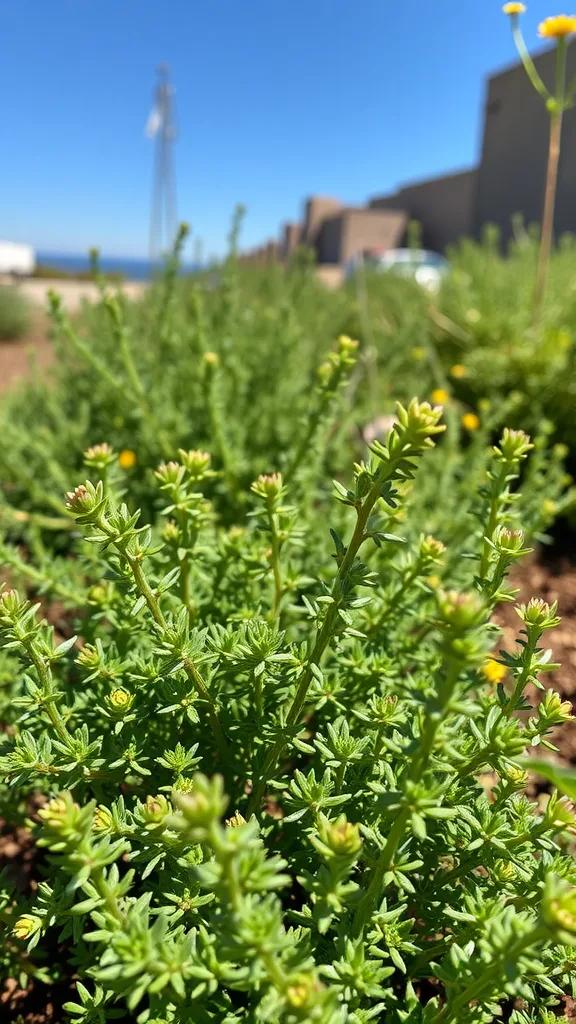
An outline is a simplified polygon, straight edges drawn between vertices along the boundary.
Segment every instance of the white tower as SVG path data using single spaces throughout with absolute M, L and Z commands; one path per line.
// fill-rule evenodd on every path
M 164 64 L 157 68 L 158 77 L 153 106 L 146 127 L 146 134 L 155 140 L 155 148 L 149 243 L 149 257 L 151 261 L 157 261 L 164 251 L 168 250 L 174 241 L 177 225 L 176 190 L 172 145 L 176 138 L 174 103 L 174 89 L 169 79 L 169 69 Z

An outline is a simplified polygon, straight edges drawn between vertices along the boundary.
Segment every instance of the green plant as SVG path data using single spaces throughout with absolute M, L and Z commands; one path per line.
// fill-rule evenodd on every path
M 78 977 L 77 997 L 64 1006 L 70 1020 L 95 1024 L 123 1015 L 142 1024 L 273 1022 L 487 1024 L 504 1009 L 513 1024 L 550 1021 L 561 996 L 572 991 L 576 965 L 576 869 L 568 851 L 576 825 L 574 809 L 555 792 L 539 807 L 528 798 L 525 750 L 551 746 L 551 731 L 571 717 L 569 706 L 548 689 L 537 707 L 529 706 L 525 687 L 552 667 L 541 637 L 558 621 L 554 609 L 536 599 L 518 608 L 522 630 L 515 650 L 495 654 L 498 632 L 491 619 L 496 602 L 515 599 L 506 572 L 527 551 L 523 520 L 541 525 L 518 489 L 519 478 L 529 485 L 533 445 L 523 432 L 506 430 L 488 460 L 484 449 L 472 458 L 480 478 L 467 481 L 471 512 L 464 535 L 448 511 L 442 541 L 421 533 L 431 507 L 416 497 L 441 431 L 441 410 L 416 401 L 398 409 L 396 423 L 383 442 L 373 441 L 369 462 L 357 462 L 350 486 L 337 482 L 331 517 L 332 559 L 297 473 L 287 485 L 279 472 L 260 475 L 251 489 L 251 515 L 225 526 L 205 494 L 214 484 L 209 454 L 186 449 L 155 472 L 165 525 L 147 524 L 125 504 L 114 452 L 104 444 L 86 454 L 93 478 L 68 493 L 67 510 L 87 539 L 77 551 L 87 582 L 76 573 L 62 637 L 38 617 L 39 608 L 9 589 L 0 598 L 0 623 L 13 690 L 0 764 L 7 781 L 4 815 L 22 813 L 31 792 L 46 794 L 30 817 L 45 876 L 35 893 L 1 895 L 5 972 L 49 976 L 51 937 L 59 942 L 58 970 Z M 498 665 L 499 685 L 486 681 L 487 658 Z M 237 488 L 237 477 L 222 465 L 220 485 Z M 444 498 L 436 463 L 436 493 Z
M 533 326 L 540 329 L 546 292 L 553 233 L 558 171 L 561 147 L 562 124 L 564 112 L 571 106 L 576 90 L 576 81 L 566 87 L 566 62 L 568 37 L 576 31 L 576 17 L 563 15 L 546 18 L 539 26 L 539 34 L 542 38 L 556 40 L 556 64 L 554 90 L 548 89 L 538 72 L 526 46 L 519 24 L 519 15 L 527 10 L 522 2 L 511 2 L 504 5 L 504 12 L 510 17 L 515 43 L 529 80 L 544 102 L 550 118 L 550 135 L 540 245 L 533 304 Z
M 0 341 L 12 341 L 17 340 L 24 336 L 30 327 L 30 308 L 28 303 L 21 294 L 16 286 L 8 285 L 0 285 Z

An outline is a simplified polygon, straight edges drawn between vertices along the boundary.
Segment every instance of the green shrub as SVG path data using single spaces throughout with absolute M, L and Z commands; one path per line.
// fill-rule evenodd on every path
M 219 476 L 213 500 L 228 524 L 242 518 L 248 485 L 260 473 L 276 469 L 289 473 L 291 461 L 313 443 L 321 460 L 307 459 L 310 501 L 326 503 L 324 475 L 339 476 L 360 453 L 362 430 L 393 412 L 395 400 L 406 400 L 415 393 L 425 400 L 438 390 L 446 392 L 453 424 L 451 447 L 462 459 L 477 433 L 457 424 L 471 408 L 478 411 L 483 442 L 505 423 L 529 422 L 533 433 L 549 432 L 551 442 L 562 440 L 554 430 L 553 393 L 562 409 L 560 387 L 542 385 L 539 397 L 526 363 L 526 391 L 514 390 L 508 371 L 498 377 L 500 353 L 485 346 L 486 375 L 476 369 L 480 347 L 456 351 L 447 329 L 459 329 L 455 321 L 432 302 L 413 282 L 387 276 L 369 282 L 368 306 L 349 287 L 330 293 L 315 280 L 312 267 L 299 262 L 287 273 L 283 268 L 249 269 L 237 265 L 234 250 L 220 271 L 195 279 L 177 278 L 182 233 L 162 280 L 155 282 L 141 301 L 133 303 L 113 294 L 94 268 L 103 299 L 71 322 L 55 295 L 51 298 L 56 358 L 49 389 L 39 374 L 1 399 L 0 422 L 4 443 L 0 448 L 0 525 L 10 523 L 10 537 L 33 542 L 23 515 L 43 516 L 41 541 L 61 551 L 69 542 L 69 523 L 62 519 L 60 496 L 81 469 L 81 452 L 104 441 L 125 454 L 124 471 L 132 502 L 153 522 L 158 509 L 152 473 L 161 458 L 169 458 L 178 448 L 203 447 L 210 451 L 215 470 L 225 470 L 225 487 Z M 330 339 L 348 335 L 360 339 L 355 366 L 346 367 L 333 393 L 330 389 Z M 454 379 L 449 372 L 455 361 L 463 365 L 465 378 Z M 540 397 L 550 397 L 546 418 Z M 493 283 L 487 279 L 485 302 Z M 570 376 L 562 384 L 568 396 Z M 495 366 L 491 385 L 488 365 Z M 521 294 L 509 301 L 513 310 Z
M 26 334 L 30 326 L 30 307 L 16 286 L 8 285 L 0 285 L 0 341 L 16 341 Z
M 500 653 L 492 613 L 497 602 L 514 599 L 506 572 L 527 551 L 527 536 L 543 526 L 542 486 L 558 480 L 541 443 L 535 452 L 526 434 L 506 430 L 494 450 L 474 437 L 467 464 L 458 453 L 454 424 L 436 450 L 441 410 L 414 401 L 399 414 L 384 443 L 372 443 L 370 461 L 356 463 L 353 482 L 336 483 L 330 512 L 332 552 L 326 542 L 326 505 L 314 506 L 306 452 L 288 484 L 277 471 L 258 476 L 242 507 L 235 479 L 224 464 L 215 477 L 208 453 L 183 450 L 154 474 L 161 520 L 148 525 L 123 502 L 121 469 L 107 444 L 85 453 L 93 480 L 68 493 L 67 507 L 85 541 L 76 540 L 74 586 L 59 636 L 15 590 L 3 591 L 0 616 L 10 697 L 0 765 L 7 781 L 2 817 L 21 819 L 30 794 L 36 794 L 32 823 L 37 849 L 45 852 L 39 886 L 29 893 L 1 892 L 5 976 L 76 978 L 77 996 L 64 1006 L 70 1020 L 87 1024 L 121 1017 L 142 1024 L 365 1022 L 487 1024 L 502 1013 L 514 1024 L 550 1022 L 562 995 L 571 993 L 576 969 L 576 869 L 569 852 L 576 821 L 573 807 L 554 790 L 547 803 L 535 804 L 527 794 L 528 750 L 551 746 L 551 730 L 571 717 L 569 705 L 548 689 L 536 708 L 529 706 L 525 687 L 552 667 L 540 639 L 557 621 L 555 609 L 536 599 L 518 608 L 520 633 L 514 652 Z M 220 486 L 234 491 L 219 507 L 245 508 L 242 522 L 226 525 L 207 496 Z M 434 538 L 420 528 L 435 515 L 441 530 Z

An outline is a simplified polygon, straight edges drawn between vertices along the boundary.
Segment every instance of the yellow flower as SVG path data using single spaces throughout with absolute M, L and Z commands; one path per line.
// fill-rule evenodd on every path
M 565 14 L 546 18 L 538 27 L 538 32 L 541 37 L 560 40 L 575 32 L 576 32 L 576 15 L 569 16 Z
M 23 940 L 28 938 L 42 927 L 42 921 L 38 916 L 30 914 L 24 914 L 17 920 L 13 930 L 13 935 L 18 939 Z
M 523 3 L 517 2 L 508 2 L 503 7 L 503 12 L 508 15 L 518 15 L 526 12 L 526 7 Z
M 489 658 L 482 667 L 482 672 L 488 682 L 495 684 L 501 682 L 505 677 L 507 673 L 506 667 L 495 660 L 491 658 Z
M 437 388 L 432 392 L 431 396 L 431 400 L 434 405 L 442 405 L 449 401 L 449 395 L 447 391 L 441 388 Z
M 465 413 L 462 417 L 461 421 L 464 428 L 469 431 L 474 431 L 478 429 L 480 425 L 480 420 L 478 416 L 474 413 Z
M 133 468 L 136 463 L 137 459 L 136 454 L 132 450 L 126 449 L 121 451 L 118 458 L 119 464 L 123 469 L 128 469 Z
M 451 367 L 450 372 L 451 376 L 456 379 L 460 379 L 466 376 L 467 371 L 465 366 L 461 364 L 456 364 Z
M 412 349 L 412 354 L 413 358 L 417 360 L 423 360 L 426 354 L 426 349 L 423 347 L 417 346 Z

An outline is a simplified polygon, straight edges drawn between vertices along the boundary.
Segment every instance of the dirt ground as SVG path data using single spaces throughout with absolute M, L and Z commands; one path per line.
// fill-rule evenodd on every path
M 46 307 L 48 291 L 54 290 L 61 296 L 64 306 L 71 312 L 77 310 L 85 300 L 91 302 L 98 301 L 99 293 L 97 286 L 89 281 L 80 281 L 60 279 L 29 278 L 18 285 L 18 287 L 24 297 L 37 306 Z M 122 284 L 122 289 L 126 296 L 131 299 L 138 298 L 146 287 L 146 282 L 138 282 L 128 281 Z
M 32 352 L 41 369 L 47 369 L 53 360 L 53 351 L 48 334 L 48 324 L 45 314 L 39 310 L 34 313 L 31 329 L 27 337 L 17 342 L 0 342 L 0 393 L 5 391 L 19 380 L 27 376 L 29 369 L 29 359 Z
M 33 311 L 31 328 L 27 337 L 19 341 L 9 342 L 0 342 L 0 393 L 6 389 L 28 373 L 29 359 L 32 349 L 38 363 L 42 369 L 48 368 L 53 358 L 53 353 L 48 335 L 49 325 L 46 313 L 48 291 L 53 289 L 60 295 L 67 311 L 72 313 L 78 310 L 84 301 L 93 302 L 99 298 L 98 288 L 92 282 L 61 280 L 37 279 L 33 278 L 22 282 L 16 287 L 30 303 Z M 146 286 L 145 282 L 125 282 L 121 288 L 130 299 L 139 298 Z

